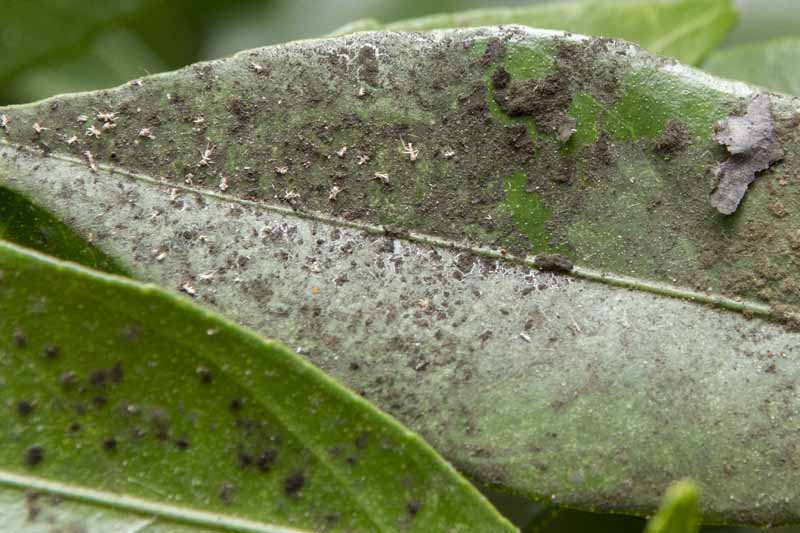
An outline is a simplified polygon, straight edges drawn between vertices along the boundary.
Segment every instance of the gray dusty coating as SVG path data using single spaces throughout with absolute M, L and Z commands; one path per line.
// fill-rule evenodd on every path
M 482 481 L 570 506 L 652 513 L 665 487 L 676 478 L 691 476 L 703 485 L 705 519 L 747 522 L 790 521 L 800 518 L 800 492 L 798 488 L 800 408 L 796 387 L 800 374 L 800 337 L 774 325 L 689 303 L 478 258 L 454 250 L 381 237 L 220 196 L 205 195 L 105 172 L 94 174 L 81 164 L 2 149 L 0 156 L 16 188 L 49 191 L 47 207 L 114 255 L 134 257 L 137 275 L 169 287 L 192 286 L 198 299 L 268 336 L 277 337 L 418 432 L 459 468 Z M 127 228 L 132 220 L 148 220 L 149 229 L 130 240 Z
M 756 95 L 749 103 L 746 112 L 743 116 L 732 116 L 721 121 L 716 137 L 719 143 L 727 147 L 730 157 L 715 170 L 715 175 L 720 181 L 711 196 L 711 203 L 720 213 L 728 215 L 734 213 L 757 173 L 766 169 L 784 156 L 783 148 L 778 140 L 770 107 L 770 100 L 765 94 Z

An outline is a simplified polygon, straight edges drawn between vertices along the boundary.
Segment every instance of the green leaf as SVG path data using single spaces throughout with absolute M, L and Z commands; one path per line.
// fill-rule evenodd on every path
M 261 338 L 158 288 L 95 272 L 0 242 L 0 354 L 3 362 L 2 393 L 7 423 L 0 435 L 0 486 L 42 492 L 103 508 L 201 526 L 239 531 L 283 531 L 282 527 L 319 530 L 503 531 L 512 529 L 472 487 L 419 438 L 276 343 Z
M 772 95 L 753 121 L 763 138 L 747 137 L 746 155 L 729 159 L 730 129 L 746 119 L 755 90 L 720 80 L 622 43 L 514 27 L 424 33 L 371 33 L 254 50 L 103 92 L 60 96 L 41 103 L 0 109 L 11 120 L 0 147 L 0 182 L 51 212 L 139 278 L 181 291 L 268 337 L 277 338 L 423 436 L 455 466 L 480 482 L 565 506 L 652 514 L 665 479 L 679 479 L 690 472 L 705 489 L 704 518 L 717 522 L 782 523 L 800 520 L 796 474 L 785 462 L 796 456 L 796 363 L 800 336 L 779 322 L 798 310 L 798 166 L 794 100 Z M 756 176 L 733 215 L 722 215 L 711 203 L 715 169 L 770 166 Z M 745 156 L 767 141 L 781 162 Z M 785 505 L 765 505 L 769 498 L 784 498 Z
M 658 513 L 650 519 L 644 533 L 698 533 L 700 522 L 698 503 L 700 496 L 700 492 L 697 486 L 691 481 L 680 481 L 669 487 L 665 495 Z
M 526 7 L 479 9 L 457 13 L 447 13 L 400 21 L 383 25 L 371 19 L 360 20 L 336 30 L 332 35 L 344 35 L 359 31 L 369 31 L 383 28 L 393 31 L 425 31 L 439 29 L 515 24 L 628 40 L 638 44 L 656 54 L 670 56 L 690 64 L 698 64 L 719 44 L 736 21 L 736 14 L 730 0 L 676 0 L 642 1 L 589 0 L 580 2 L 564 2 Z
M 760 42 L 716 51 L 709 56 L 702 68 L 708 72 L 723 77 L 755 84 L 773 90 L 800 96 L 800 38 L 788 37 L 780 39 Z

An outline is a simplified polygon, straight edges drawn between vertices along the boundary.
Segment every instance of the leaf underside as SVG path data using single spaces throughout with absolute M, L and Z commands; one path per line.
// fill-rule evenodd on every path
M 51 508 L 53 495 L 106 509 L 138 514 L 144 518 L 129 517 L 129 524 L 158 520 L 236 531 L 336 530 L 393 531 L 471 530 L 499 531 L 512 529 L 482 497 L 418 438 L 279 345 L 265 340 L 160 289 L 96 273 L 0 243 L 0 352 L 3 405 L 7 422 L 0 436 L 0 487 L 29 490 L 28 505 Z
M 102 92 L 58 97 L 41 103 L 0 110 L 11 120 L 0 154 L 0 184 L 32 198 L 141 278 L 183 291 L 266 335 L 280 339 L 421 434 L 457 466 L 481 481 L 580 508 L 651 513 L 669 482 L 690 475 L 702 484 L 705 520 L 761 523 L 798 521 L 800 503 L 796 481 L 797 381 L 798 335 L 752 315 L 788 317 L 800 300 L 796 287 L 798 252 L 795 103 L 772 95 L 769 108 L 785 157 L 755 179 L 733 216 L 720 215 L 711 204 L 714 167 L 730 156 L 713 136 L 718 121 L 744 112 L 754 93 L 642 52 L 625 43 L 509 27 L 424 34 L 374 33 L 255 50 Z M 782 506 L 762 504 L 767 495 L 782 495 Z M 107 121 L 97 114 L 119 113 Z M 92 125 L 102 134 L 86 136 Z

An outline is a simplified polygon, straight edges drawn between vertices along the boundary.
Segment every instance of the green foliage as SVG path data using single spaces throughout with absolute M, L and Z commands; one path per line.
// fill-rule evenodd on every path
M 480 9 L 458 13 L 450 13 L 394 22 L 383 25 L 373 20 L 362 20 L 339 29 L 332 35 L 342 35 L 356 31 L 374 30 L 383 28 L 394 31 L 423 31 L 437 29 L 513 24 L 628 40 L 638 44 L 656 54 L 674 57 L 685 63 L 697 64 L 718 45 L 736 21 L 736 15 L 730 0 L 683 0 L 618 2 L 613 0 L 593 0 L 582 2 L 568 2 L 529 7 Z
M 691 481 L 680 481 L 669 487 L 659 510 L 650 520 L 644 533 L 697 533 L 700 524 L 699 505 L 700 492 L 697 486 Z
M 0 242 L 0 352 L 3 358 L 2 403 L 8 423 L 0 438 L 0 486 L 21 486 L 95 504 L 199 524 L 237 527 L 237 521 L 319 530 L 503 531 L 511 528 L 476 491 L 420 439 L 280 345 L 264 339 L 161 289 L 98 273 Z M 194 511 L 207 513 L 208 521 Z M 159 512 L 157 503 L 169 508 Z
M 716 51 L 711 54 L 703 65 L 705 71 L 718 76 L 754 84 L 773 90 L 800 96 L 800 37 L 787 37 L 779 39 L 759 42 Z

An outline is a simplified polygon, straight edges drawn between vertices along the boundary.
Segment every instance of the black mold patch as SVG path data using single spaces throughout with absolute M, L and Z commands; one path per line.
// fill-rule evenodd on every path
M 41 463 L 44 459 L 44 449 L 39 445 L 34 445 L 29 447 L 26 451 L 25 456 L 25 463 L 30 466 L 35 466 Z
M 406 510 L 409 516 L 413 518 L 418 514 L 421 508 L 421 503 L 416 500 L 411 500 L 406 506 Z
M 17 408 L 18 413 L 22 416 L 27 416 L 33 413 L 35 408 L 34 403 L 26 400 L 18 401 Z
M 297 471 L 285 478 L 284 483 L 284 491 L 287 496 L 294 497 L 298 496 L 306 481 L 305 475 L 301 472 Z
M 196 369 L 196 373 L 202 383 L 206 384 L 210 384 L 213 380 L 213 376 L 211 372 L 207 367 L 201 366 Z
M 24 331 L 18 328 L 13 332 L 12 337 L 12 341 L 14 345 L 19 348 L 23 348 L 26 347 L 28 341 L 27 336 Z
M 534 265 L 539 269 L 545 271 L 570 273 L 574 267 L 571 261 L 564 256 L 556 254 L 538 254 L 534 260 Z
M 60 347 L 56 345 L 50 344 L 45 346 L 43 350 L 44 355 L 48 359 L 56 359 L 60 357 Z

